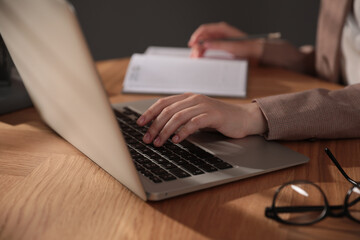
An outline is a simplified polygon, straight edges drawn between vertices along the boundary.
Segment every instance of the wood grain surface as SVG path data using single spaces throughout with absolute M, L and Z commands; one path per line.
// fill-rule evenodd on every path
M 356 180 L 360 180 L 360 139 L 280 142 L 280 143 L 311 158 L 307 164 L 282 170 L 170 199 L 159 202 L 145 202 L 138 198 L 71 145 L 46 126 L 33 107 L 19 111 L 0 116 L 0 239 L 348 239 L 360 239 L 360 225 L 346 218 L 329 218 L 312 226 L 298 227 L 284 225 L 264 217 L 265 207 L 270 206 L 275 190 L 285 182 L 296 179 L 306 179 L 319 184 L 327 196 L 330 204 L 342 204 L 347 191 L 351 186 L 342 176 L 323 151 L 324 147 L 329 147 L 349 175 Z M 249 74 L 248 95 L 247 99 L 221 99 L 228 102 L 239 103 L 248 102 L 255 98 L 276 94 L 295 92 L 313 88 L 341 89 L 340 86 L 323 82 L 317 79 L 279 69 L 251 68 Z M 158 97 L 153 95 L 141 95 L 121 94 L 122 83 L 129 59 L 118 59 L 100 62 L 97 66 L 107 92 L 112 102 L 127 101 Z

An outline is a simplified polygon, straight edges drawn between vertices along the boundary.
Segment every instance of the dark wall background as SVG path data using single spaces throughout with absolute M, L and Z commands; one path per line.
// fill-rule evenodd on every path
M 225 21 L 248 33 L 262 33 L 280 31 L 282 36 L 298 46 L 305 44 L 314 44 L 319 6 L 319 0 L 190 0 L 135 0 L 131 1 L 111 0 L 69 0 L 76 8 L 79 19 L 93 55 L 96 60 L 130 56 L 133 52 L 143 52 L 149 45 L 185 47 L 189 38 L 194 30 L 202 23 Z

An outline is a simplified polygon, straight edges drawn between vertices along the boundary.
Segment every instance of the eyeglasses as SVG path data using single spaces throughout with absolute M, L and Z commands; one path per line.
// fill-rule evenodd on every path
M 292 181 L 281 186 L 276 192 L 274 196 L 272 206 L 265 209 L 265 216 L 285 224 L 298 225 L 308 225 L 313 224 L 322 220 L 327 216 L 334 217 L 343 217 L 345 216 L 358 223 L 360 223 L 360 184 L 352 179 L 347 175 L 331 152 L 328 148 L 324 148 L 326 153 L 342 174 L 353 186 L 346 194 L 344 203 L 343 205 L 329 206 L 326 196 L 319 186 L 309 181 Z

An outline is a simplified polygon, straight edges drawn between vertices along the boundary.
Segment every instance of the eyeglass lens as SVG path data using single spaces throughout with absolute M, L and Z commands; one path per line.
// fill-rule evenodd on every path
M 351 216 L 352 217 L 358 221 L 360 221 L 360 189 L 356 187 L 354 187 L 348 199 L 347 200 L 347 207 L 348 211 Z
M 282 187 L 278 193 L 274 202 L 277 215 L 280 219 L 286 222 L 296 224 L 304 224 L 311 223 L 318 220 L 323 217 L 326 211 L 326 202 L 325 197 L 322 191 L 315 185 L 308 183 L 298 182 L 300 183 L 290 183 Z

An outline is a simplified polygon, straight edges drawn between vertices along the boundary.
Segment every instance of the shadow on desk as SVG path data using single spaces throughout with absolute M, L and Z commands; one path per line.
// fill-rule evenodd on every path
M 344 151 L 351 151 L 358 154 L 352 156 L 359 156 L 359 148 L 352 146 L 347 149 L 337 149 L 332 141 L 326 141 L 308 142 L 285 143 L 284 144 L 309 156 L 311 161 L 307 164 L 243 180 L 195 193 L 160 202 L 148 203 L 152 207 L 163 214 L 198 233 L 204 237 L 214 239 L 235 239 L 250 238 L 281 239 L 285 238 L 296 239 L 357 239 L 360 234 L 359 225 L 347 218 L 337 219 L 328 218 L 312 226 L 298 227 L 284 225 L 266 218 L 264 214 L 265 208 L 271 205 L 274 193 L 279 186 L 286 182 L 296 179 L 306 179 L 320 184 L 326 195 L 329 195 L 330 204 L 343 204 L 346 193 L 351 186 L 341 175 L 336 168 L 323 152 L 314 151 L 314 149 L 322 149 L 326 146 L 333 147 L 335 154 Z M 343 159 L 341 163 L 349 173 L 359 170 L 360 162 L 355 159 Z M 346 145 L 355 145 L 359 141 L 341 140 Z M 337 196 L 332 196 L 333 191 L 340 192 Z

